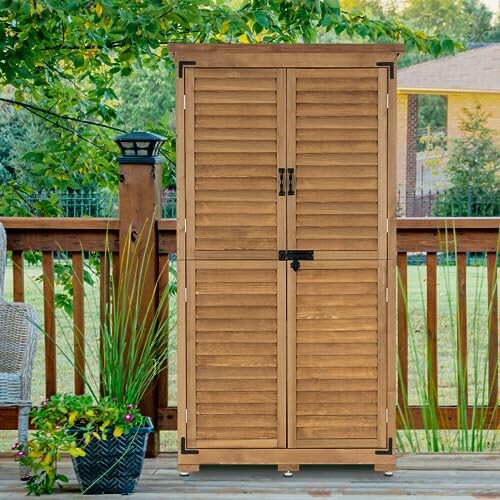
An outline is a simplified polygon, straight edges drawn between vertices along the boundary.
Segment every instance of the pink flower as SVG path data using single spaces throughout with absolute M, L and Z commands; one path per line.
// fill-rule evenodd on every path
M 46 399 L 41 402 L 41 406 L 45 406 L 48 402 L 50 400 Z
M 118 398 L 117 397 L 113 397 L 112 400 L 113 401 L 118 401 Z
M 11 447 L 12 450 L 16 450 L 19 446 L 19 443 L 17 442 L 15 442 Z
M 126 409 L 129 410 L 130 410 L 136 407 L 134 406 L 136 405 L 130 404 L 128 405 L 127 405 Z
M 123 417 L 124 419 L 127 423 L 131 421 L 134 417 L 132 414 L 128 413 Z
M 27 454 L 23 451 L 18 451 L 16 454 L 17 457 L 22 457 L 26 455 Z

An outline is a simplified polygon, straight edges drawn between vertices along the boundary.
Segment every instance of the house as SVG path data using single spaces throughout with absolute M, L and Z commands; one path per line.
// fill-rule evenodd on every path
M 460 125 L 463 108 L 472 109 L 477 101 L 490 115 L 489 128 L 500 130 L 500 42 L 472 49 L 460 54 L 414 65 L 398 71 L 398 184 L 400 200 L 407 200 L 407 215 L 418 215 L 408 213 L 408 199 L 415 199 L 415 192 L 427 191 L 437 188 L 436 179 L 443 179 L 439 176 L 433 176 L 423 165 L 425 153 L 419 153 L 418 108 L 419 96 L 426 95 L 442 96 L 445 101 L 445 110 L 446 135 L 451 138 L 460 136 Z M 500 133 L 496 139 L 500 144 Z

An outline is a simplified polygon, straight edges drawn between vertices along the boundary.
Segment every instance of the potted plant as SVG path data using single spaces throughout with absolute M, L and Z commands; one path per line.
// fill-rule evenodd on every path
M 134 491 L 142 469 L 145 448 L 147 443 L 147 434 L 153 430 L 150 419 L 142 416 L 136 406 L 120 403 L 116 398 L 102 397 L 97 401 L 90 395 L 57 394 L 45 401 L 31 412 L 31 419 L 37 430 L 27 444 L 26 448 L 16 443 L 13 447 L 19 460 L 33 471 L 27 482 L 28 492 L 38 495 L 42 493 L 50 493 L 57 482 L 68 482 L 65 476 L 57 473 L 57 463 L 62 452 L 67 452 L 71 455 L 79 483 L 83 492 L 88 494 L 107 493 L 130 493 Z
M 161 370 L 165 367 L 168 356 L 168 341 L 171 324 L 171 313 L 166 318 L 163 313 L 168 308 L 169 293 L 166 289 L 159 295 L 158 281 L 151 296 L 145 295 L 146 270 L 150 263 L 149 252 L 143 252 L 147 245 L 127 245 L 120 256 L 120 276 L 117 284 L 111 278 L 109 302 L 106 309 L 104 322 L 100 327 L 100 343 L 98 347 L 100 395 L 96 391 L 94 381 L 86 377 L 84 381 L 89 393 L 81 395 L 54 395 L 32 411 L 31 417 L 36 429 L 26 446 L 14 444 L 13 448 L 19 461 L 33 471 L 27 482 L 27 492 L 36 494 L 51 493 L 55 485 L 66 482 L 67 478 L 57 472 L 57 463 L 62 453 L 68 452 L 72 458 L 77 478 L 84 494 L 108 493 L 129 494 L 133 492 L 140 476 L 149 433 L 153 431 L 151 420 L 140 413 L 139 404 Z M 58 346 L 60 351 L 70 362 L 73 358 Z M 138 241 L 145 236 L 141 233 L 133 239 Z

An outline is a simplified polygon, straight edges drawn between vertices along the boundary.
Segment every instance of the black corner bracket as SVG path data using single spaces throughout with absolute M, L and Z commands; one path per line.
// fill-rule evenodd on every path
M 184 74 L 184 66 L 191 65 L 196 65 L 196 61 L 190 61 L 182 60 L 184 61 L 179 61 L 178 66 L 178 74 L 179 78 L 183 78 Z
M 186 446 L 186 439 L 185 437 L 181 437 L 181 454 L 199 454 L 199 450 L 193 449 L 187 449 Z
M 392 437 L 388 439 L 388 448 L 385 450 L 377 450 L 376 449 L 375 454 L 380 455 L 392 455 L 393 453 L 393 439 Z
M 389 69 L 389 75 L 390 79 L 394 79 L 394 62 L 379 62 L 375 64 L 380 67 L 388 67 Z

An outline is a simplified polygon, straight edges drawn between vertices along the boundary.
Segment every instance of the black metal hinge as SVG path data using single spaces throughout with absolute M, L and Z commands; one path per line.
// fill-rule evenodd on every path
M 394 70 L 395 64 L 394 66 L 394 62 L 379 62 L 375 64 L 380 67 L 388 67 L 389 69 L 389 75 L 390 79 L 394 79 L 395 74 Z
M 199 454 L 199 450 L 193 449 L 187 449 L 186 446 L 186 439 L 185 437 L 181 437 L 181 454 Z
M 178 66 L 178 74 L 179 78 L 183 78 L 184 74 L 184 66 L 191 65 L 196 65 L 196 61 L 190 61 L 182 60 L 184 61 L 179 61 Z
M 388 448 L 385 450 L 377 450 L 376 449 L 375 454 L 380 455 L 392 455 L 393 453 L 393 440 L 394 439 L 390 438 L 388 440 Z

